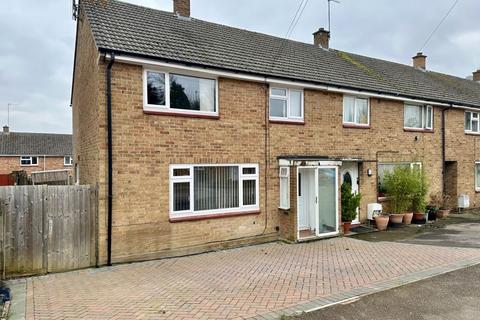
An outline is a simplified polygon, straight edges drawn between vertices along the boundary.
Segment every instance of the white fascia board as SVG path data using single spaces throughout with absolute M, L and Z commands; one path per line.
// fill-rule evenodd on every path
M 419 99 L 415 99 L 394 95 L 384 94 L 367 91 L 353 90 L 332 86 L 318 85 L 306 82 L 296 81 L 291 81 L 270 77 L 266 77 L 251 75 L 246 73 L 225 71 L 213 68 L 203 67 L 188 66 L 184 64 L 176 63 L 163 62 L 155 59 L 141 58 L 125 55 L 115 55 L 115 60 L 119 62 L 140 65 L 147 67 L 159 67 L 174 70 L 187 71 L 199 74 L 206 74 L 221 77 L 258 82 L 280 85 L 324 91 L 360 96 L 371 98 L 377 98 L 422 104 L 427 104 L 435 106 L 450 107 L 451 105 L 447 103 L 443 103 Z M 479 109 L 458 105 L 453 105 L 454 108 L 477 110 Z M 110 54 L 105 54 L 106 59 L 110 59 Z

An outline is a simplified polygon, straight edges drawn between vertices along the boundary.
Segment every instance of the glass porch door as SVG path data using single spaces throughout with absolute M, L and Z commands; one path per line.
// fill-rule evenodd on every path
M 317 222 L 318 220 L 317 236 L 323 236 L 331 234 L 336 234 L 338 231 L 338 196 L 337 167 L 319 167 L 317 170 L 317 211 Z

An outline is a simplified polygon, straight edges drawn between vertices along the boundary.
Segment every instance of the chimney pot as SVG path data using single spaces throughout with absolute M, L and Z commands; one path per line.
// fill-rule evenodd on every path
M 415 55 L 417 56 L 412 57 L 413 63 L 413 67 L 417 68 L 426 69 L 426 58 L 428 57 L 421 52 L 419 52 Z
M 314 40 L 314 44 L 315 46 L 319 46 L 325 49 L 328 49 L 329 47 L 330 32 L 329 31 L 324 29 L 325 28 L 320 28 L 319 30 L 314 33 L 313 32 Z
M 4 127 L 3 125 L 3 133 L 7 134 L 11 131 L 9 131 L 9 126 L 5 125 Z
M 173 0 L 174 13 L 184 17 L 190 17 L 190 0 Z
M 480 82 L 480 69 L 477 69 L 479 70 L 473 72 L 473 81 Z

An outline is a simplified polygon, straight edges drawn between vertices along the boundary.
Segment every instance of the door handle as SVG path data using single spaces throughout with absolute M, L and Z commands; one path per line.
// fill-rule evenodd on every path
M 318 202 L 318 197 L 316 195 L 315 200 L 316 205 Z

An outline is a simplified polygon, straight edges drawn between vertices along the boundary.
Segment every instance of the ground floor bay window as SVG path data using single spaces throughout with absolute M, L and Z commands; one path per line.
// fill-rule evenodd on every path
M 224 164 L 220 165 L 170 165 L 170 218 L 180 218 L 197 217 L 232 213 L 232 214 L 259 210 L 259 173 L 257 164 L 243 164 L 235 165 Z

